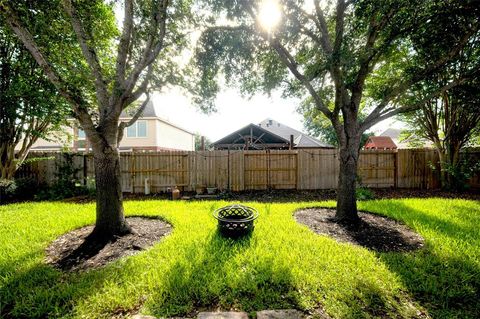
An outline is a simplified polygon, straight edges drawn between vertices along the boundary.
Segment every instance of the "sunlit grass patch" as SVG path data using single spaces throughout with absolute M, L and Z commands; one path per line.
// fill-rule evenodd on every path
M 295 210 L 313 205 L 334 206 L 334 202 L 277 204 L 247 203 L 261 213 L 252 236 L 238 241 L 225 239 L 216 234 L 216 220 L 210 215 L 214 209 L 230 203 L 221 201 L 188 202 L 156 201 L 126 201 L 125 208 L 127 215 L 162 217 L 173 225 L 173 232 L 157 244 L 135 256 L 124 258 L 101 269 L 80 273 L 62 273 L 44 264 L 44 248 L 59 235 L 94 222 L 94 205 L 52 202 L 16 204 L 0 207 L 0 315 L 16 317 L 61 317 L 108 318 L 115 314 L 127 314 L 138 311 L 158 316 L 189 314 L 197 308 L 221 307 L 226 309 L 235 308 L 250 312 L 266 309 L 291 307 L 309 311 L 322 306 L 330 316 L 338 318 L 397 317 L 409 318 L 418 315 L 418 311 L 426 311 L 433 317 L 474 317 L 480 310 L 477 300 L 480 288 L 480 233 L 477 227 L 480 223 L 480 203 L 476 201 L 432 199 L 361 201 L 360 208 L 389 216 L 402 221 L 420 233 L 426 239 L 426 248 L 416 252 L 379 254 L 351 244 L 341 244 L 330 238 L 316 235 L 306 227 L 296 223 L 292 216 Z

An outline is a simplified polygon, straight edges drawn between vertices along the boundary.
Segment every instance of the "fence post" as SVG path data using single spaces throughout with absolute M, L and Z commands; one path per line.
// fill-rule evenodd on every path
M 398 187 L 398 150 L 394 153 L 394 188 L 397 189 Z
M 132 194 L 135 194 L 135 165 L 136 165 L 135 161 L 136 159 L 135 154 L 136 153 L 132 152 L 132 156 L 131 173 L 131 178 Z
M 231 191 L 230 180 L 230 149 L 228 149 L 227 152 L 227 191 L 229 192 Z
M 271 156 L 270 151 L 268 148 L 266 151 L 266 166 L 267 164 L 266 171 L 266 188 L 268 191 L 271 187 L 270 182 L 270 164 Z
M 84 186 L 87 185 L 87 174 L 88 176 L 87 161 L 86 155 L 84 152 L 83 155 L 83 182 Z

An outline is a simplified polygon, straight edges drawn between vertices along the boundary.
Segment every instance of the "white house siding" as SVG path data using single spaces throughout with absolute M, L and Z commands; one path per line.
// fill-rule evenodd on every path
M 140 119 L 137 121 L 145 121 L 147 126 L 147 132 L 146 137 L 127 137 L 127 129 L 125 129 L 124 134 L 119 146 L 121 149 L 132 148 L 132 149 L 139 148 L 152 148 L 157 146 L 157 142 L 156 125 L 157 119 Z M 125 119 L 126 122 L 129 119 Z
M 194 134 L 166 123 L 160 120 L 156 120 L 157 134 L 157 146 L 161 149 L 184 150 L 189 151 L 193 151 L 195 148 L 195 139 Z
M 193 151 L 195 146 L 194 143 L 195 141 L 194 134 L 190 133 L 167 122 L 152 117 L 150 118 L 140 118 L 139 121 L 145 121 L 147 126 L 147 133 L 146 137 L 127 137 L 127 130 L 124 131 L 123 139 L 120 143 L 119 147 L 121 151 L 137 151 L 182 150 Z M 70 148 L 76 150 L 73 138 L 78 133 L 71 127 L 64 127 L 64 133 L 61 133 L 51 141 L 40 139 L 34 144 L 32 150 L 51 151 L 58 151 L 64 148 Z M 128 121 L 130 119 L 124 118 L 120 120 Z

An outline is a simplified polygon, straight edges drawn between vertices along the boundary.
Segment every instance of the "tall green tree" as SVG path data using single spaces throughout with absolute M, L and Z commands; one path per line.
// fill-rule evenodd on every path
M 59 93 L 69 104 L 75 117 L 85 132 L 93 151 L 96 187 L 96 224 L 91 238 L 109 238 L 132 232 L 124 217 L 118 145 L 125 127 L 133 123 L 148 103 L 149 91 L 177 81 L 178 77 L 176 67 L 181 61 L 181 52 L 188 40 L 185 34 L 190 24 L 191 0 L 123 0 L 123 20 L 119 31 L 116 24 L 112 2 L 96 0 L 59 0 L 34 2 L 31 10 L 27 5 L 30 1 L 0 0 L 0 13 L 11 29 L 23 43 Z M 138 109 L 137 115 L 128 123 L 119 123 L 119 116 L 123 110 L 142 96 L 147 97 Z M 39 18 L 56 12 L 57 17 L 42 26 L 42 30 L 32 33 Z M 57 39 L 50 39 L 59 50 L 52 51 L 41 45 L 45 38 L 51 37 L 52 31 Z
M 439 156 L 439 161 L 442 187 L 448 189 L 461 189 L 464 185 L 464 170 L 470 170 L 470 168 L 464 167 L 461 157 L 461 150 L 466 146 L 475 141 L 475 137 L 480 133 L 480 85 L 477 80 L 451 89 L 443 93 L 440 97 L 431 99 L 423 103 L 417 111 L 406 115 L 402 118 L 409 124 L 409 133 L 415 136 L 432 142 Z
M 64 99 L 60 97 L 53 85 L 47 80 L 42 71 L 26 49 L 4 24 L 0 24 L 0 179 L 12 179 L 18 167 L 22 164 L 33 144 L 41 137 L 45 137 L 49 132 L 60 128 L 60 124 L 65 123 L 68 111 L 67 105 Z
M 405 111 L 416 109 L 418 105 L 401 106 L 397 102 L 410 92 L 411 88 L 442 70 L 456 59 L 467 43 L 479 36 L 480 8 L 474 1 L 426 0 L 392 0 L 382 1 L 368 0 L 338 1 L 268 0 L 269 6 L 263 1 L 249 0 L 239 1 L 205 0 L 206 6 L 216 14 L 225 17 L 225 23 L 212 26 L 202 34 L 196 60 L 202 71 L 199 85 L 205 99 L 202 103 L 207 104 L 219 90 L 219 74 L 224 75 L 228 84 L 239 85 L 243 92 L 268 91 L 280 88 L 286 94 L 305 98 L 330 121 L 339 141 L 340 155 L 340 165 L 336 217 L 341 223 L 358 223 L 358 217 L 355 194 L 357 165 L 362 134 L 376 123 Z M 436 95 L 477 74 L 478 70 L 470 70 L 430 93 Z M 277 15 L 281 19 L 276 26 L 269 24 Z M 361 109 L 367 113 L 364 118 L 359 117 Z

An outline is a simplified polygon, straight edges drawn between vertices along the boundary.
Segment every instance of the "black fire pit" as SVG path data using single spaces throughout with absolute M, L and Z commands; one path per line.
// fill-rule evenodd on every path
M 241 236 L 246 235 L 252 232 L 254 228 L 254 221 L 260 214 L 254 209 L 250 207 L 242 205 L 236 204 L 234 205 L 226 206 L 218 209 L 214 211 L 213 215 L 218 221 L 218 228 L 221 234 L 227 237 L 236 238 Z

